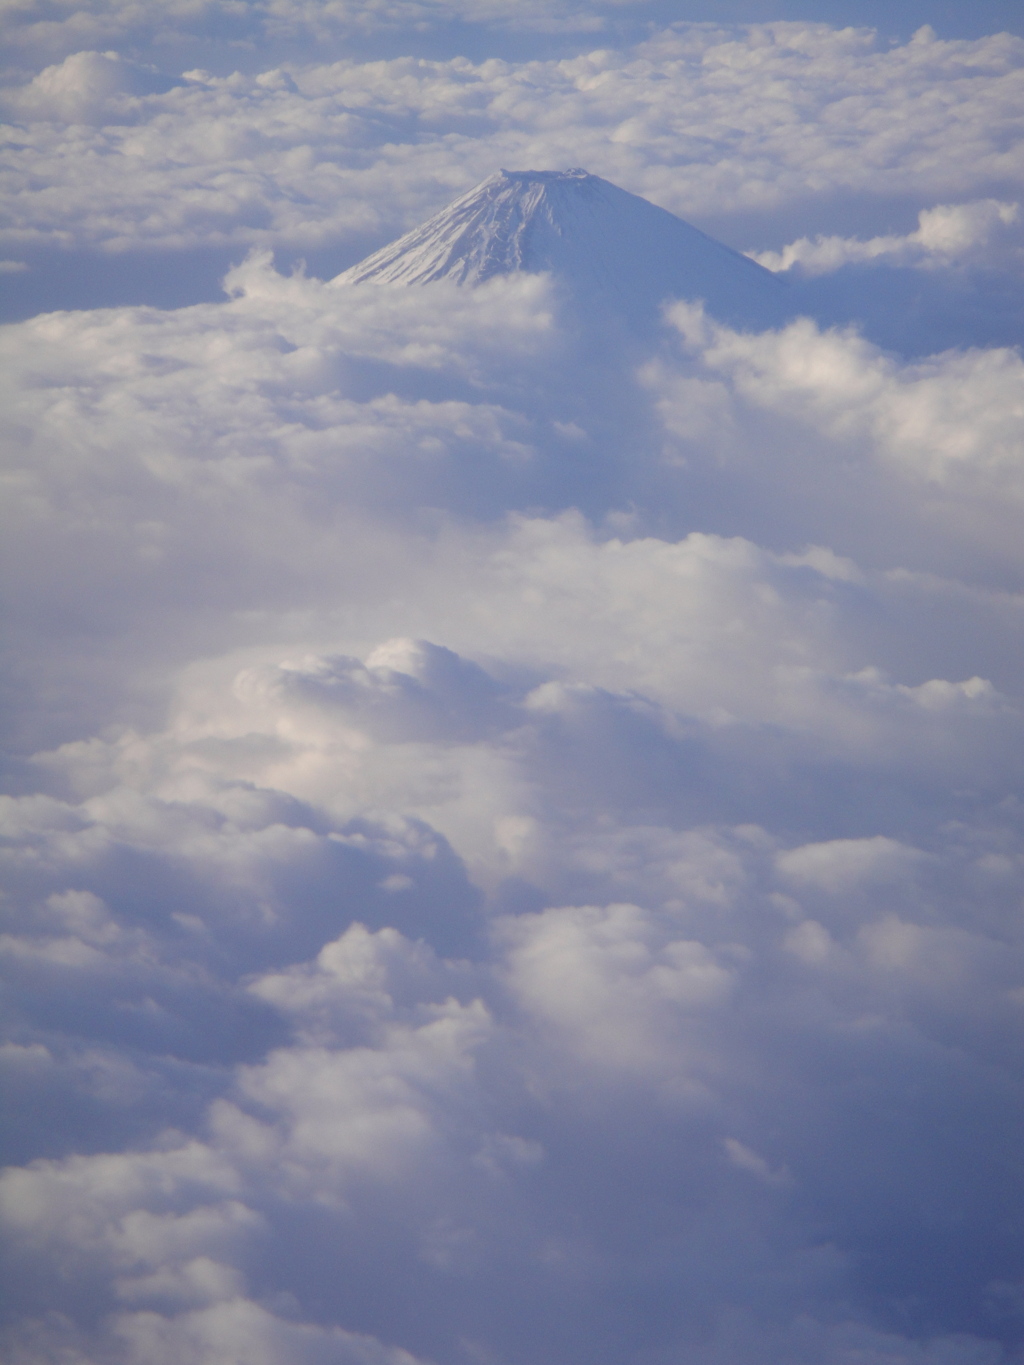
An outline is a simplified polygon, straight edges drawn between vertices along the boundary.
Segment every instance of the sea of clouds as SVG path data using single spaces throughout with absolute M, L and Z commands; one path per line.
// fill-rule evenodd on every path
M 619 6 L 465 4 L 308 4 L 234 4 L 66 4 L 10 8 L 2 276 L 12 321 L 1 330 L 6 694 L 2 841 L 6 1124 L 0 1194 L 7 1295 L 3 1360 L 30 1365 L 1011 1365 L 1024 1342 L 1024 919 L 1024 449 L 1024 37 L 909 37 L 796 21 L 748 26 L 628 21 Z M 580 165 L 683 215 L 784 274 L 803 315 L 770 332 L 738 332 L 681 299 L 643 336 L 582 316 L 556 279 L 518 275 L 475 287 L 331 286 L 328 278 L 497 169 Z

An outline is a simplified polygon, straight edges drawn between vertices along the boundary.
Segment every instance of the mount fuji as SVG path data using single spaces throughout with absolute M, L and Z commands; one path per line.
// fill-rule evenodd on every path
M 712 314 L 733 324 L 764 327 L 776 325 L 793 312 L 789 289 L 769 271 L 663 209 L 580 168 L 559 171 L 498 171 L 416 228 L 334 278 L 335 286 L 368 283 L 417 285 L 447 279 L 470 287 L 500 274 L 548 272 L 580 304 L 612 305 L 617 313 L 637 323 L 652 319 L 665 298 L 702 300 Z

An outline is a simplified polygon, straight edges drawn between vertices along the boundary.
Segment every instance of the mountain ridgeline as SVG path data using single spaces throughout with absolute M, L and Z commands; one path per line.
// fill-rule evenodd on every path
M 514 272 L 548 272 L 581 308 L 611 310 L 629 323 L 650 323 L 665 299 L 702 300 L 711 314 L 735 326 L 764 328 L 777 325 L 793 312 L 790 290 L 772 273 L 665 210 L 580 168 L 563 171 L 498 171 L 419 226 L 333 279 L 340 286 L 365 283 L 419 285 L 446 279 L 467 287 Z

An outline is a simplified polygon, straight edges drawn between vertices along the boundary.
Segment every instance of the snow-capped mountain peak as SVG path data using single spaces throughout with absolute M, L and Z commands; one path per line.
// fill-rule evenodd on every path
M 514 272 L 550 272 L 581 300 L 598 295 L 633 313 L 648 313 L 666 298 L 704 299 L 710 311 L 733 321 L 773 323 L 786 311 L 786 289 L 770 272 L 665 210 L 577 167 L 562 171 L 498 171 L 419 226 L 336 277 L 334 284 L 425 284 L 446 278 L 464 286 Z

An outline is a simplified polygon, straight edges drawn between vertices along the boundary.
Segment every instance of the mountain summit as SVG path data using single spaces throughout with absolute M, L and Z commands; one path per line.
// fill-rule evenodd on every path
M 712 313 L 726 321 L 766 326 L 778 322 L 787 311 L 787 288 L 770 272 L 667 211 L 584 170 L 575 168 L 564 171 L 499 171 L 416 228 L 336 277 L 333 284 L 423 284 L 447 278 L 461 285 L 474 285 L 495 276 L 523 272 L 549 272 L 581 302 L 598 300 L 638 318 L 652 315 L 665 298 L 702 299 Z

